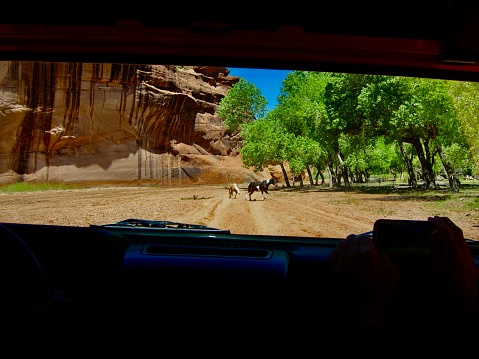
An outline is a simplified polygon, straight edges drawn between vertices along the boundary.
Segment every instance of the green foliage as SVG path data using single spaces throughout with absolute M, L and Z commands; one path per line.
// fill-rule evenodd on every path
M 479 172 L 479 89 L 479 83 L 452 81 L 448 81 L 450 95 L 451 94 L 460 125 L 460 129 L 463 131 L 464 137 L 467 142 L 472 158 L 474 159 L 476 172 Z
M 288 162 L 293 173 L 298 174 L 308 166 L 314 162 L 317 155 L 321 150 L 318 143 L 311 139 L 306 137 L 300 136 L 296 136 L 292 134 L 288 134 L 285 138 L 284 156 L 284 160 Z
M 364 117 L 363 121 L 368 136 L 390 136 L 394 137 L 400 135 L 400 130 L 394 122 L 396 112 L 400 109 L 403 104 L 408 101 L 410 95 L 407 84 L 399 77 L 377 76 L 369 76 L 366 82 L 358 93 L 357 104 L 357 109 Z M 391 132 L 391 128 L 395 128 L 395 132 Z
M 232 132 L 239 130 L 242 124 L 252 122 L 265 116 L 266 112 L 267 100 L 261 93 L 261 91 L 254 85 L 242 78 L 230 89 L 224 98 L 220 101 L 220 105 L 216 113 L 224 120 L 224 124 L 227 129 Z
M 251 122 L 243 123 L 241 126 L 243 142 L 243 146 L 240 150 L 242 157 L 242 161 L 245 167 L 253 167 L 255 171 L 262 171 L 264 167 L 277 160 L 281 160 L 284 155 L 284 149 L 286 142 L 286 138 L 287 134 L 281 126 L 281 124 L 276 121 L 273 110 L 264 118 Z
M 288 140 L 284 149 L 284 159 L 289 162 L 291 169 L 297 173 L 304 170 L 306 166 L 313 166 L 317 169 L 324 169 L 329 161 L 330 153 L 334 152 L 337 147 L 328 127 L 328 116 L 324 103 L 324 92 L 332 74 L 328 73 L 294 71 L 289 73 L 283 82 L 278 100 L 278 105 L 275 111 L 276 118 L 288 134 L 292 135 Z
M 329 127 L 337 133 L 344 132 L 354 134 L 359 133 L 363 124 L 365 117 L 359 104 L 359 97 L 364 87 L 372 81 L 375 77 L 370 75 L 352 74 L 333 74 L 325 89 L 325 103 L 329 119 Z
M 471 175 L 475 172 L 475 168 L 473 159 L 470 151 L 466 150 L 465 152 L 464 148 L 456 143 L 455 143 L 450 146 L 445 148 L 445 151 L 449 159 L 456 170 L 456 173 L 460 172 L 465 175 Z
M 324 97 L 324 89 L 329 80 L 330 74 L 326 73 L 293 71 L 289 73 L 284 80 L 278 100 L 279 104 L 277 108 L 278 113 L 277 117 L 287 131 L 296 135 L 311 137 L 315 132 L 318 126 L 324 119 L 327 115 L 324 106 L 323 95 Z
M 404 163 L 398 152 L 396 144 L 386 142 L 384 137 L 379 137 L 375 139 L 373 138 L 362 147 L 358 148 L 351 152 L 345 160 L 346 165 L 352 170 L 374 174 L 390 174 L 392 170 L 398 173 L 403 171 Z
M 345 167 L 357 174 L 386 173 L 399 174 L 409 168 L 411 177 L 416 171 L 425 174 L 429 185 L 434 179 L 434 173 L 459 170 L 466 174 L 479 171 L 473 171 L 471 157 L 479 161 L 479 85 L 430 79 L 367 75 L 292 71 L 283 81 L 277 107 L 269 113 L 267 122 L 254 121 L 267 124 L 264 128 L 249 125 L 247 121 L 243 121 L 243 128 L 245 148 L 241 150 L 245 158 L 243 162 L 245 166 L 253 166 L 258 170 L 276 160 L 288 161 L 291 168 L 296 174 L 312 165 L 318 169 Z

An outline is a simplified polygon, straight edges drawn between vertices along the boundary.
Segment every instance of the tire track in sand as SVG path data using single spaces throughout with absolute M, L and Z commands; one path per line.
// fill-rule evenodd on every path
M 351 205 L 345 204 L 344 208 L 337 210 L 338 203 L 334 204 L 334 209 L 326 203 L 318 202 L 314 205 L 302 203 L 300 195 L 291 196 L 277 191 L 270 191 L 270 195 L 264 202 L 257 198 L 252 201 L 245 201 L 240 194 L 236 199 L 223 198 L 219 200 L 210 211 L 205 221 L 215 228 L 227 229 L 236 234 L 262 234 L 288 236 L 306 236 L 326 238 L 344 238 L 351 233 L 362 233 L 372 229 L 373 222 L 367 215 L 363 217 L 356 211 L 351 211 Z
M 242 192 L 236 199 L 227 197 L 218 200 L 209 212 L 207 218 L 204 219 L 210 226 L 221 229 L 228 229 L 235 234 L 264 234 L 270 231 L 270 223 L 264 219 L 264 207 L 261 202 L 266 202 L 264 201 L 245 201 Z

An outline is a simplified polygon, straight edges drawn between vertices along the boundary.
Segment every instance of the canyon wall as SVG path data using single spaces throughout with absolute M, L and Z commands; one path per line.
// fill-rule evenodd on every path
M 0 184 L 20 181 L 107 184 L 152 184 L 156 185 L 241 183 L 265 177 L 266 173 L 256 173 L 243 167 L 239 155 L 241 140 L 239 136 L 227 132 L 216 112 L 221 100 L 240 78 L 228 76 L 230 70 L 220 67 L 77 63 L 54 63 L 6 61 L 0 63 Z

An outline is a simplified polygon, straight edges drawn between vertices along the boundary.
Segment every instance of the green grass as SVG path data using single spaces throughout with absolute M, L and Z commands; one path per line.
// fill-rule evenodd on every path
M 80 187 L 75 186 L 58 183 L 33 183 L 19 182 L 17 183 L 9 184 L 0 186 L 0 193 L 5 193 L 28 192 L 41 191 L 60 190 L 76 189 Z
M 450 193 L 441 197 L 437 198 L 435 201 L 431 201 L 429 205 L 439 210 L 443 209 L 450 209 L 451 207 L 460 212 L 479 211 L 479 188 L 476 184 L 476 186 L 464 187 L 458 192 Z
M 327 186 L 305 186 L 302 188 L 298 186 L 289 188 L 284 188 L 284 191 L 289 192 L 325 191 L 370 194 L 392 195 L 397 196 L 406 201 L 409 200 L 421 201 L 426 206 L 439 213 L 443 212 L 444 209 L 450 210 L 451 209 L 458 212 L 466 212 L 479 211 L 479 183 L 472 183 L 463 181 L 460 188 L 459 192 L 453 192 L 444 183 L 438 189 L 426 189 L 422 187 L 415 189 L 409 187 L 403 183 L 385 183 L 370 185 L 372 184 L 355 184 L 350 187 L 346 187 L 342 186 L 331 188 Z M 380 208 L 378 214 L 388 214 L 386 210 Z M 384 211 L 384 213 L 379 213 L 380 211 Z
M 479 210 L 479 198 L 477 197 L 476 197 L 471 200 L 465 203 L 465 205 L 468 209 L 475 210 Z

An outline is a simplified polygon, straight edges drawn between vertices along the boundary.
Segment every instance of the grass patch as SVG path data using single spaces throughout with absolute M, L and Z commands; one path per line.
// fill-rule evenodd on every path
M 453 193 L 448 196 L 444 196 L 441 200 L 437 200 L 428 204 L 430 206 L 439 210 L 445 209 L 449 209 L 453 208 L 457 211 L 460 212 L 479 211 L 479 191 L 476 189 L 462 190 L 458 193 Z
M 423 202 L 424 205 L 439 213 L 445 210 L 453 210 L 457 212 L 466 212 L 479 211 L 479 184 L 462 183 L 459 192 L 453 192 L 447 185 L 442 185 L 435 189 L 428 189 L 421 187 L 414 189 L 404 184 L 395 184 L 391 185 L 384 184 L 378 185 L 358 184 L 348 187 L 341 186 L 331 188 L 328 186 L 314 186 L 294 187 L 290 188 L 284 187 L 281 191 L 294 193 L 295 192 L 338 192 L 362 194 L 375 195 L 389 195 L 394 196 L 395 200 L 407 201 L 411 200 Z M 392 214 L 386 209 L 379 209 L 377 214 L 386 215 Z
M 470 200 L 465 203 L 465 207 L 466 207 L 470 210 L 479 210 L 479 197 L 476 197 L 471 200 Z
M 0 193 L 9 193 L 26 192 L 43 191 L 60 190 L 77 189 L 80 187 L 75 186 L 58 183 L 35 183 L 19 182 L 17 183 L 9 184 L 0 186 Z

